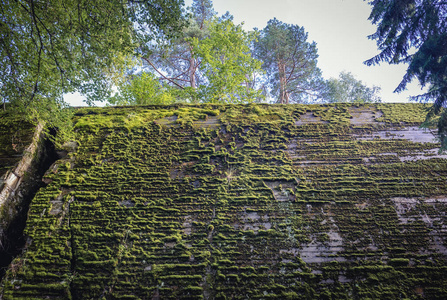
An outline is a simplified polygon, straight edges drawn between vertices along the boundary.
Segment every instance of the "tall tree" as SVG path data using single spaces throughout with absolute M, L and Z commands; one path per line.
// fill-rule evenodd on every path
M 275 18 L 269 21 L 266 27 L 260 31 L 260 36 L 254 47 L 254 51 L 255 57 L 263 61 L 263 68 L 267 74 L 273 94 L 277 96 L 279 103 L 287 104 L 291 102 L 299 102 L 317 96 L 324 86 L 320 70 L 317 66 L 317 59 L 318 57 L 316 43 L 311 43 L 307 42 L 308 35 L 303 28 L 296 25 L 283 23 Z
M 442 0 L 374 0 L 369 2 L 373 7 L 370 17 L 372 23 L 377 25 L 377 31 L 369 37 L 376 40 L 380 53 L 364 63 L 371 65 L 387 62 L 391 64 L 408 63 L 407 71 L 395 92 L 403 91 L 412 79 L 417 78 L 422 86 L 429 85 L 429 91 L 424 94 L 412 97 L 414 100 L 425 101 L 435 101 L 428 115 L 427 120 L 436 115 L 440 115 L 438 122 L 438 134 L 441 140 L 443 149 L 447 149 L 447 110 L 443 108 L 447 103 L 447 2 Z
M 77 90 L 86 95 L 90 101 L 108 95 L 110 84 L 108 75 L 125 66 L 128 56 L 132 55 L 137 45 L 155 38 L 159 34 L 173 34 L 181 29 L 183 14 L 183 0 L 97 0 L 93 1 L 85 0 L 66 1 L 58 0 L 5 0 L 0 2 L 0 96 L 2 101 L 18 111 L 27 112 L 35 112 L 43 116 L 51 109 L 50 117 L 63 106 L 62 94 Z
M 326 91 L 322 94 L 324 100 L 328 102 L 337 102 L 368 103 L 381 102 L 381 99 L 379 95 L 381 88 L 377 86 L 369 87 L 364 85 L 362 81 L 357 79 L 349 72 L 341 72 L 338 78 L 330 78 L 326 83 Z
M 206 21 L 210 21 L 217 13 L 214 10 L 213 5 L 211 0 L 193 0 L 191 8 L 192 14 L 196 24 L 197 24 L 201 30 L 204 26 Z
M 211 0 L 194 0 L 191 9 L 191 16 L 188 26 L 184 28 L 182 35 L 167 42 L 154 43 L 148 44 L 142 57 L 145 64 L 145 70 L 154 73 L 165 83 L 182 91 L 177 94 L 196 102 L 249 102 L 260 96 L 249 83 L 253 72 L 260 72 L 260 62 L 251 57 L 250 46 L 255 38 L 255 33 L 245 32 L 240 25 L 235 25 L 232 21 L 232 16 L 227 14 L 217 19 Z
M 199 87 L 199 91 L 200 99 L 205 102 L 218 102 L 237 103 L 252 102 L 260 96 L 260 93 L 250 86 L 250 75 L 261 71 L 261 62 L 253 58 L 250 51 L 250 46 L 256 37 L 254 32 L 248 33 L 243 30 L 241 25 L 234 25 L 231 20 L 221 20 L 215 19 L 208 24 L 209 28 L 209 36 L 201 40 L 196 38 L 192 40 L 193 49 L 196 57 L 200 57 L 202 63 L 200 69 L 206 77 L 206 83 Z
M 202 81 L 203 77 L 199 69 L 201 63 L 201 59 L 195 55 L 193 47 L 191 43 L 192 39 L 196 39 L 201 40 L 208 35 L 208 29 L 207 22 L 211 21 L 216 14 L 210 0 L 194 0 L 190 8 L 191 16 L 186 27 L 185 27 L 180 35 L 173 39 L 161 39 L 156 43 L 147 43 L 142 49 L 142 58 L 149 71 L 151 71 L 170 84 L 182 89 L 189 87 L 194 91 Z

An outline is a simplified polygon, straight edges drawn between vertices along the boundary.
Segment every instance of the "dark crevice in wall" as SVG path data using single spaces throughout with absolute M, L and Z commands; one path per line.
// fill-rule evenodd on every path
M 40 142 L 42 143 L 36 153 L 36 156 L 29 172 L 24 177 L 19 187 L 15 192 L 8 208 L 8 213 L 11 218 L 8 226 L 4 228 L 0 238 L 0 283 L 3 278 L 13 259 L 22 253 L 25 247 L 27 238 L 23 234 L 26 224 L 29 207 L 32 200 L 40 188 L 46 185 L 41 181 L 45 173 L 56 160 L 60 158 L 51 139 L 46 137 L 42 137 Z M 49 136 L 55 137 L 56 130 L 49 130 Z

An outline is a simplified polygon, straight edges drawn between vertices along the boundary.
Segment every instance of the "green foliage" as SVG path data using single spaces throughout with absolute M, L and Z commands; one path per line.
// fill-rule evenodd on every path
M 185 96 L 190 100 L 194 102 L 198 101 L 196 91 L 197 86 L 203 82 L 203 75 L 199 67 L 201 63 L 201 58 L 194 55 L 193 49 L 191 43 L 191 39 L 196 38 L 200 40 L 209 35 L 207 22 L 211 20 L 216 14 L 212 8 L 212 2 L 209 0 L 194 0 L 192 4 L 190 16 L 187 24 L 179 35 L 171 39 L 165 36 L 161 36 L 157 43 L 146 43 L 141 48 L 144 67 L 155 74 L 166 83 L 183 90 Z
M 211 1 L 193 1 L 191 10 L 192 14 L 189 23 L 180 36 L 169 41 L 162 41 L 156 44 L 149 44 L 142 56 L 145 66 L 149 70 L 158 76 L 165 84 L 177 89 L 174 93 L 177 98 L 191 102 L 228 103 L 244 103 L 251 102 L 260 97 L 260 93 L 253 88 L 252 79 L 253 74 L 261 72 L 260 62 L 252 58 L 250 52 L 250 45 L 256 37 L 254 33 L 248 33 L 243 30 L 241 25 L 233 24 L 231 16 L 227 15 L 216 19 Z
M 199 94 L 201 101 L 213 103 L 219 102 L 228 103 L 244 103 L 251 102 L 260 96 L 259 92 L 250 87 L 248 78 L 254 73 L 261 71 L 261 62 L 251 57 L 249 46 L 256 37 L 254 33 L 248 33 L 243 30 L 241 25 L 234 25 L 231 20 L 220 21 L 215 19 L 208 24 L 209 35 L 207 38 L 200 40 L 196 38 L 192 38 L 192 45 L 195 56 L 200 57 L 202 62 L 200 67 L 207 79 L 207 84 L 199 87 Z
M 162 31 L 169 36 L 178 31 L 182 25 L 182 0 L 152 0 L 138 1 L 100 0 L 93 2 L 84 0 L 76 1 L 36 1 L 17 1 L 7 0 L 0 3 L 1 18 L 0 34 L 2 38 L 0 45 L 0 96 L 5 108 L 19 114 L 26 114 L 33 118 L 42 119 L 54 126 L 60 126 L 65 118 L 65 104 L 62 98 L 64 93 L 79 91 L 86 96 L 89 103 L 95 100 L 100 100 L 109 96 L 113 74 L 121 72 L 128 64 L 128 57 L 134 54 L 135 48 L 144 41 L 151 40 Z M 136 31 L 135 25 L 147 28 L 146 32 Z
M 137 41 L 154 38 L 154 30 L 163 30 L 169 33 L 180 28 L 182 0 L 161 1 L 157 0 L 143 1 L 129 1 L 124 4 L 122 1 L 96 1 L 93 7 L 89 1 L 66 2 L 54 1 L 38 2 L 40 1 L 1 1 L 2 19 L 1 31 L 3 41 L 1 45 L 1 83 L 2 99 L 10 103 L 22 101 L 26 102 L 34 100 L 39 101 L 43 98 L 58 98 L 64 93 L 79 90 L 91 98 L 107 94 L 107 75 L 115 68 L 122 69 L 124 57 L 133 53 Z M 153 30 L 142 33 L 134 31 L 133 22 Z
M 438 134 L 442 143 L 442 148 L 447 149 L 447 112 L 444 108 L 447 102 L 447 28 L 445 18 L 447 10 L 447 2 L 440 0 L 403 1 L 389 0 L 377 0 L 369 2 L 373 7 L 369 18 L 373 24 L 377 24 L 377 31 L 369 37 L 376 40 L 380 53 L 364 63 L 368 65 L 378 64 L 384 61 L 391 64 L 408 63 L 407 71 L 396 90 L 398 92 L 405 90 L 406 86 L 412 79 L 417 78 L 422 86 L 429 85 L 429 91 L 422 95 L 410 97 L 414 100 L 423 101 L 435 101 L 427 116 L 427 122 L 439 115 L 438 122 Z M 412 53 L 415 48 L 416 52 Z
M 381 88 L 376 86 L 370 87 L 364 85 L 362 81 L 358 80 L 349 72 L 341 72 L 338 78 L 331 78 L 325 83 L 327 84 L 325 92 L 323 94 L 323 100 L 331 103 L 336 102 L 364 103 L 370 103 L 381 102 L 381 98 L 378 94 Z
M 159 104 L 170 104 L 174 101 L 174 97 L 171 92 L 170 88 L 161 84 L 153 74 L 143 72 L 142 74 L 130 76 L 126 82 L 122 82 L 118 87 L 120 93 L 110 98 L 109 103 L 116 105 L 136 105 Z
M 287 104 L 291 102 L 303 102 L 307 100 L 311 100 L 318 95 L 324 85 L 321 76 L 321 72 L 317 66 L 317 59 L 318 57 L 316 43 L 311 43 L 307 42 L 308 35 L 303 28 L 297 25 L 287 24 L 275 19 L 269 20 L 266 27 L 260 31 L 260 36 L 254 47 L 254 53 L 256 58 L 260 59 L 263 63 L 262 67 L 267 73 L 270 88 L 272 93 L 277 99 L 277 103 Z
M 217 14 L 214 10 L 213 5 L 211 0 L 193 0 L 190 9 L 194 18 L 195 22 L 199 28 L 203 28 L 206 26 L 205 22 L 210 20 Z
M 61 99 L 42 98 L 40 101 L 34 101 L 26 103 L 24 102 L 18 102 L 5 106 L 8 108 L 4 111 L 0 112 L 0 120 L 19 119 L 30 124 L 36 125 L 41 121 L 45 123 L 46 130 L 53 129 L 57 129 L 57 134 L 54 141 L 59 145 L 72 138 L 73 138 L 73 134 L 72 130 L 73 126 L 72 120 L 73 114 L 73 110 L 67 106 L 67 104 Z M 48 135 L 49 139 L 55 137 Z

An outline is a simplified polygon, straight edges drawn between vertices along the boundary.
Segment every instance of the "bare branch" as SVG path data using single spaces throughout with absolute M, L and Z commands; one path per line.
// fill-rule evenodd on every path
M 184 89 L 184 87 L 180 85 L 171 79 L 167 77 L 163 74 L 154 66 L 150 60 L 144 57 L 142 59 L 146 61 L 155 71 L 165 79 L 182 89 Z

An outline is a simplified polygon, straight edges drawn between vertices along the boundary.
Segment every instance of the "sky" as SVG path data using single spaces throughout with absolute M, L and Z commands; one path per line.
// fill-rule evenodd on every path
M 379 53 L 375 40 L 368 39 L 368 35 L 374 33 L 376 28 L 368 19 L 372 7 L 362 0 L 214 0 L 213 4 L 216 12 L 221 15 L 228 11 L 233 15 L 235 24 L 244 23 L 244 29 L 248 31 L 254 28 L 263 29 L 267 24 L 268 20 L 275 18 L 285 23 L 303 26 L 308 33 L 308 42 L 315 41 L 317 45 L 319 57 L 317 66 L 321 69 L 324 78 L 338 77 L 339 73 L 343 71 L 351 72 L 354 76 L 368 86 L 376 85 L 382 88 L 381 92 L 382 102 L 407 102 L 410 95 L 416 95 L 421 93 L 421 89 L 416 80 L 407 86 L 407 90 L 398 94 L 393 92 L 400 82 L 407 68 L 406 64 L 398 65 L 390 65 L 383 63 L 379 66 L 366 66 L 363 62 Z M 78 95 L 68 95 L 64 98 L 73 106 L 82 105 L 82 98 Z M 188 7 L 193 0 L 184 0 Z

